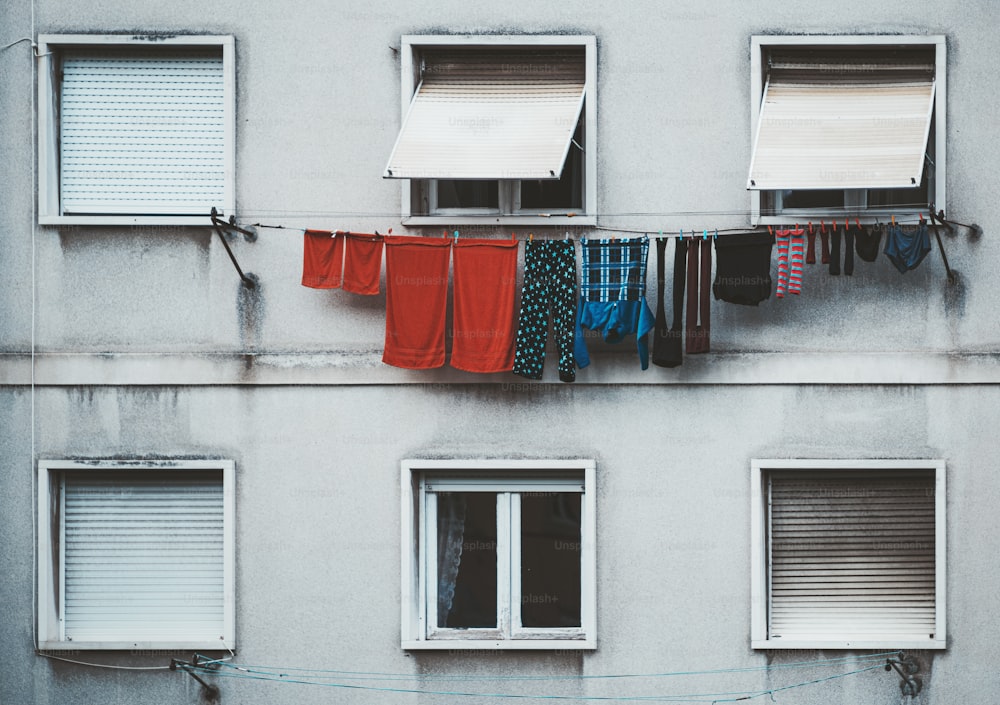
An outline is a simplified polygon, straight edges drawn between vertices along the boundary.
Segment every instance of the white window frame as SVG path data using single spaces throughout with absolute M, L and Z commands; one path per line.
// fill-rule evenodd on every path
M 171 649 L 232 650 L 236 649 L 234 588 L 235 580 L 235 463 L 230 460 L 99 460 L 89 461 L 49 459 L 38 462 L 37 524 L 37 640 L 39 649 L 54 651 L 78 650 Z M 63 558 L 59 537 L 61 529 L 57 514 L 60 498 L 60 480 L 64 472 L 134 473 L 148 479 L 166 471 L 200 471 L 213 470 L 222 472 L 223 494 L 224 618 L 222 639 L 215 641 L 190 640 L 186 641 L 71 641 L 63 638 L 59 596 Z
M 753 649 L 945 649 L 947 644 L 946 620 L 946 464 L 944 459 L 753 459 L 751 463 L 751 645 Z M 769 571 L 768 507 L 767 480 L 768 472 L 775 470 L 801 470 L 805 472 L 820 470 L 837 470 L 910 471 L 924 469 L 935 472 L 935 635 L 933 639 L 900 640 L 871 638 L 841 641 L 825 639 L 803 639 L 771 638 L 768 633 Z
M 934 108 L 934 164 L 924 167 L 931 170 L 929 176 L 929 199 L 939 209 L 946 209 L 946 148 L 947 144 L 946 107 L 947 87 L 946 64 L 946 37 L 942 35 L 911 35 L 889 36 L 861 35 L 815 35 L 795 36 L 757 35 L 751 37 L 750 56 L 750 138 L 752 146 L 756 134 L 764 88 L 764 61 L 768 51 L 773 48 L 802 46 L 835 47 L 855 46 L 861 49 L 907 45 L 933 47 L 935 51 L 935 85 Z M 857 210 L 847 212 L 843 209 L 786 209 L 777 215 L 761 215 L 763 196 L 761 190 L 750 190 L 750 219 L 752 225 L 775 225 L 786 224 L 793 220 L 845 217 L 864 223 L 885 222 L 895 215 L 897 219 L 926 214 L 926 208 L 916 210 L 899 208 L 866 208 L 866 190 L 845 189 L 845 207 L 857 206 Z
M 596 650 L 596 540 L 595 517 L 596 472 L 594 460 L 446 460 L 406 459 L 401 462 L 401 550 L 402 572 L 401 599 L 402 649 L 410 650 Z M 498 532 L 498 554 L 512 553 L 511 566 L 519 565 L 519 543 L 510 541 L 511 533 L 507 517 L 517 524 L 519 492 L 544 491 L 566 491 L 566 482 L 552 480 L 553 473 L 571 473 L 575 485 L 582 481 L 581 574 L 581 626 L 577 628 L 555 628 L 537 629 L 519 628 L 520 582 L 504 565 L 506 561 L 498 558 L 498 611 L 500 622 L 497 629 L 453 629 L 431 628 L 437 622 L 433 580 L 426 580 L 435 570 L 423 568 L 433 564 L 432 547 L 428 547 L 426 523 L 434 513 L 435 494 L 424 490 L 425 478 L 448 475 L 447 486 L 454 491 L 472 488 L 499 492 L 498 526 L 509 530 Z
M 152 215 L 140 213 L 119 215 L 64 214 L 62 210 L 59 159 L 60 128 L 57 105 L 60 87 L 56 71 L 61 53 L 75 47 L 141 48 L 218 47 L 222 49 L 225 98 L 225 194 L 219 213 L 233 213 L 235 204 L 235 41 L 233 36 L 217 35 L 167 36 L 70 34 L 64 35 L 43 35 L 38 37 L 38 200 L 38 222 L 42 225 L 211 225 L 209 215 Z
M 442 209 L 431 215 L 413 215 L 412 202 L 421 195 L 426 196 L 432 209 L 436 202 L 436 181 L 429 179 L 423 188 L 416 180 L 402 179 L 401 184 L 401 219 L 404 225 L 437 225 L 468 224 L 525 226 L 530 225 L 596 225 L 598 184 L 597 167 L 597 70 L 596 37 L 592 35 L 402 35 L 401 43 L 401 120 L 405 120 L 413 96 L 419 84 L 420 55 L 422 51 L 437 47 L 506 48 L 531 47 L 546 48 L 585 47 L 585 96 L 583 110 L 584 130 L 583 207 L 573 215 L 545 215 L 538 211 L 520 210 L 520 183 L 515 180 L 500 183 L 499 207 L 496 211 L 483 209 Z

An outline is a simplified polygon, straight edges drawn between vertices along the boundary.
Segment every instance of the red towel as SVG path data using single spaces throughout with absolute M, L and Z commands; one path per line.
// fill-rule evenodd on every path
M 453 343 L 450 366 L 470 372 L 487 373 L 511 371 L 513 367 L 516 335 L 515 303 L 518 245 L 516 240 L 465 239 L 454 242 Z
M 451 239 L 407 236 L 385 236 L 386 252 L 386 330 L 383 362 L 393 366 L 411 369 L 426 369 L 444 366 L 445 358 L 445 329 L 448 277 Z
M 377 295 L 379 291 L 379 285 L 383 248 L 383 236 L 370 234 L 345 233 L 345 255 L 343 275 L 343 290 L 353 293 L 367 295 Z
M 343 238 L 328 231 L 306 230 L 304 235 L 303 248 L 303 262 L 302 285 L 307 287 L 323 289 L 341 288 L 344 246 Z

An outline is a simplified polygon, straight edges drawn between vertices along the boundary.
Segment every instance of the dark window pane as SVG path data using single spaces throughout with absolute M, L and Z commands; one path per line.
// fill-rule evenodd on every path
M 524 627 L 564 627 L 581 626 L 581 511 L 582 495 L 578 493 L 521 493 L 521 622 Z
M 475 180 L 449 180 L 445 179 L 437 181 L 437 206 L 442 209 L 461 208 L 476 208 L 497 210 L 499 206 L 499 194 L 498 181 L 494 180 L 483 181 Z
M 576 129 L 573 139 L 577 143 L 570 145 L 561 178 L 557 180 L 521 180 L 521 208 L 534 210 L 556 208 L 583 209 L 583 178 L 584 156 L 580 148 L 575 145 L 583 145 L 582 119 Z
M 782 207 L 786 209 L 797 208 L 844 208 L 844 190 L 784 190 L 782 194 Z
M 497 628 L 497 536 L 496 493 L 437 493 L 438 569 L 438 627 L 462 628 L 483 627 Z

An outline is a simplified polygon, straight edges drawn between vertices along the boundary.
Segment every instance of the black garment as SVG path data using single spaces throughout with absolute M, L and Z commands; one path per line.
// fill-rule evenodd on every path
M 829 274 L 838 276 L 841 272 L 841 243 L 843 235 L 844 244 L 843 273 L 846 275 L 853 275 L 854 265 L 854 233 L 850 228 L 840 229 L 834 228 L 831 233 L 831 249 L 829 265 Z
M 887 228 L 886 242 L 884 252 L 901 274 L 917 267 L 931 250 L 928 228 L 925 223 L 908 232 L 898 225 Z
M 856 252 L 861 259 L 868 262 L 874 262 L 878 257 L 881 238 L 881 226 L 873 226 L 867 229 L 861 229 L 856 233 L 855 238 Z
M 657 312 L 653 338 L 652 363 L 662 367 L 675 367 L 682 364 L 683 356 L 683 324 L 682 317 L 683 297 L 685 286 L 685 271 L 687 252 L 687 241 L 679 239 L 675 240 L 675 250 L 672 288 L 673 300 L 673 322 L 668 330 L 664 308 L 665 280 L 665 259 L 666 239 L 657 239 L 657 264 L 658 268 L 657 291 Z
M 772 279 L 770 273 L 772 253 L 775 237 L 770 233 L 754 233 L 719 235 L 715 242 L 716 256 L 716 276 L 713 285 L 713 292 L 716 299 L 736 304 L 755 306 L 770 297 L 772 288 Z

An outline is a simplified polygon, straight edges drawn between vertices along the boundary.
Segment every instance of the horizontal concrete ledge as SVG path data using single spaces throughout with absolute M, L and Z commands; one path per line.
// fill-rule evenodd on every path
M 0 386 L 53 386 L 368 385 L 420 385 L 493 384 L 516 390 L 540 384 L 564 385 L 558 379 L 554 355 L 547 361 L 544 380 L 528 380 L 510 373 L 475 374 L 448 367 L 426 370 L 404 370 L 381 363 L 381 351 L 324 353 L 72 353 L 0 354 Z M 1000 384 L 1000 352 L 974 353 L 721 352 L 686 356 L 681 367 L 640 369 L 636 355 L 595 356 L 590 366 L 577 372 L 576 385 L 783 385 L 796 384 L 841 385 L 878 384 L 887 385 Z

